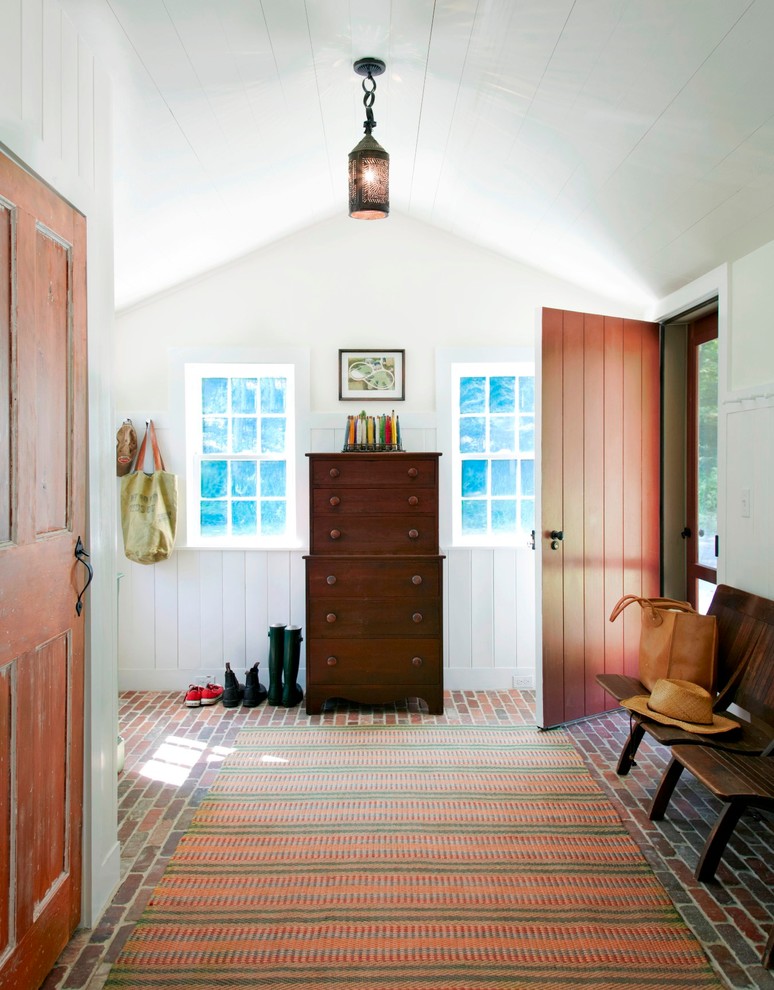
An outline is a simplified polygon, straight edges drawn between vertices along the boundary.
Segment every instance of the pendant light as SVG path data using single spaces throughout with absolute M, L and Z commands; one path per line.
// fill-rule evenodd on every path
M 362 87 L 365 95 L 363 101 L 367 113 L 364 123 L 365 135 L 349 155 L 349 216 L 358 219 L 372 220 L 386 218 L 389 213 L 389 155 L 370 134 L 376 125 L 372 109 L 375 98 L 376 83 L 373 77 L 382 74 L 386 67 L 384 61 L 374 58 L 361 58 L 354 63 L 355 72 L 364 77 Z

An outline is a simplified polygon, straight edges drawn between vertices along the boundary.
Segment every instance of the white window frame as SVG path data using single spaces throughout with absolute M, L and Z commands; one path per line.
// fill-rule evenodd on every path
M 462 349 L 438 349 L 436 361 L 439 416 L 439 446 L 446 456 L 441 459 L 443 490 L 449 492 L 449 497 L 442 499 L 440 522 L 441 543 L 449 547 L 484 548 L 511 547 L 529 549 L 531 545 L 530 534 L 522 530 L 507 534 L 484 533 L 464 535 L 462 529 L 461 461 L 468 456 L 459 452 L 459 379 L 468 375 L 494 377 L 513 375 L 537 375 L 534 351 L 530 348 L 468 348 Z M 537 518 L 537 476 L 535 482 L 535 510 Z M 535 466 L 537 471 L 537 431 L 535 442 Z M 497 455 L 484 454 L 481 459 L 496 459 Z M 537 406 L 538 392 L 536 379 L 535 401 Z M 502 459 L 513 459 L 513 454 L 504 455 Z M 537 408 L 535 420 L 537 430 Z
M 193 348 L 169 350 L 171 405 L 175 412 L 173 437 L 177 450 L 185 453 L 179 479 L 179 502 L 184 510 L 178 521 L 178 546 L 202 549 L 243 549 L 295 550 L 305 546 L 308 508 L 308 475 L 304 454 L 309 442 L 309 350 L 293 348 L 261 349 L 247 348 Z M 201 452 L 199 446 L 201 415 L 201 387 L 185 388 L 189 376 L 200 382 L 202 377 L 268 377 L 277 374 L 288 378 L 286 440 L 286 529 L 284 535 L 268 536 L 259 533 L 248 536 L 203 536 L 199 529 Z M 265 459 L 258 455 L 244 455 L 249 459 Z M 235 455 L 226 455 L 226 459 L 234 459 Z

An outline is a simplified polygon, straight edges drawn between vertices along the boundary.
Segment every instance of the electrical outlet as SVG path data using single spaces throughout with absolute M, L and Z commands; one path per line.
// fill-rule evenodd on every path
M 751 493 L 749 488 L 744 488 L 741 490 L 740 509 L 740 513 L 742 517 L 749 518 L 751 514 Z
M 523 689 L 533 689 L 533 678 L 530 676 L 524 676 L 514 675 L 512 679 L 513 685 L 514 688 Z

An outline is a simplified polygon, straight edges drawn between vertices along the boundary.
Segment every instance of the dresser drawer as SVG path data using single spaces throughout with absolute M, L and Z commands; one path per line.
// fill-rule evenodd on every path
M 388 599 L 382 600 L 356 599 L 352 598 L 334 601 L 313 599 L 307 603 L 307 635 L 309 639 L 319 637 L 323 638 L 414 637 L 425 637 L 438 636 L 440 629 L 440 609 L 438 601 L 414 602 Z
M 317 685 L 348 687 L 354 684 L 434 684 L 440 679 L 441 669 L 439 642 L 430 640 L 420 644 L 411 640 L 371 640 L 365 643 L 334 639 L 323 643 L 318 641 L 307 645 L 307 676 Z
M 312 554 L 438 554 L 438 524 L 436 515 L 410 515 L 402 516 L 354 515 L 320 519 L 313 517 L 311 521 L 310 547 Z
M 318 598 L 341 600 L 379 598 L 404 598 L 418 603 L 439 598 L 441 594 L 441 558 L 424 557 L 389 560 L 327 557 L 306 558 L 307 593 L 311 600 Z
M 437 492 L 433 489 L 391 487 L 383 489 L 326 485 L 312 492 L 312 501 L 313 513 L 316 518 L 332 519 L 366 514 L 395 515 L 434 515 L 437 508 Z
M 338 457 L 324 458 L 315 457 L 311 463 L 311 482 L 314 487 L 326 485 L 378 487 L 389 486 L 406 486 L 435 488 L 437 483 L 437 459 L 433 456 L 426 459 L 413 454 L 388 453 L 379 455 L 370 455 L 361 457 L 357 454 L 343 454 Z

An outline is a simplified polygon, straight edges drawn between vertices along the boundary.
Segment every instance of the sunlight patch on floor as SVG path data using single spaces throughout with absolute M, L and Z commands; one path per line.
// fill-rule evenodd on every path
M 181 786 L 189 776 L 193 767 L 202 759 L 208 762 L 222 762 L 228 754 L 232 752 L 230 748 L 219 746 L 208 747 L 206 743 L 177 736 L 168 736 L 149 760 L 140 767 L 138 773 L 142 776 L 171 786 Z

